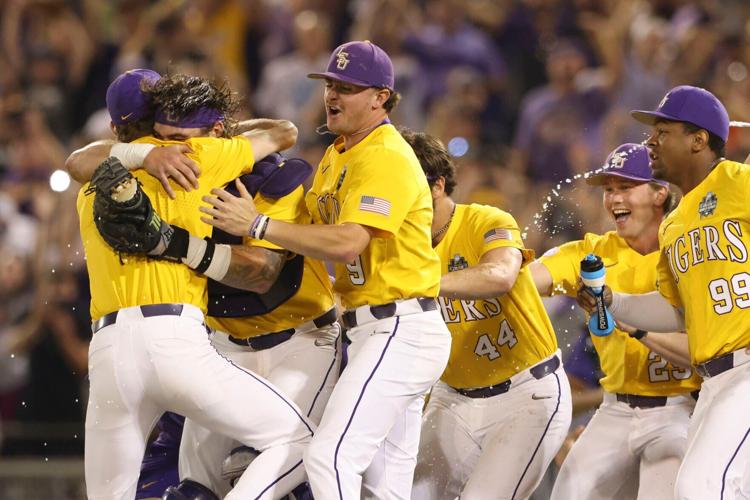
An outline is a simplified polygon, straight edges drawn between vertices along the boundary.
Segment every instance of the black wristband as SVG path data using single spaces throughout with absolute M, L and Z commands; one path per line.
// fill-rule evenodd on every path
M 211 263 L 214 255 L 216 245 L 210 237 L 206 237 L 207 246 L 201 261 L 195 269 L 196 273 L 203 273 L 207 270 Z
M 644 330 L 640 329 L 636 329 L 635 331 L 629 334 L 629 336 L 637 340 L 640 340 L 647 335 L 648 332 Z
M 157 257 L 174 262 L 181 262 L 181 259 L 185 258 L 188 254 L 189 240 L 190 236 L 187 230 L 178 226 L 172 225 L 171 230 L 172 234 L 169 238 L 169 243 L 163 254 Z

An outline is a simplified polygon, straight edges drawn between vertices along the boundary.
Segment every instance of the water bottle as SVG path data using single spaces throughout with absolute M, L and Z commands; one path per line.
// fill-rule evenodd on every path
M 589 254 L 581 261 L 580 268 L 580 275 L 584 286 L 588 287 L 594 296 L 596 301 L 596 311 L 589 319 L 588 326 L 591 333 L 597 336 L 607 336 L 613 331 L 615 324 L 614 320 L 604 303 L 603 293 L 605 282 L 605 268 L 603 262 L 600 257 L 594 254 Z

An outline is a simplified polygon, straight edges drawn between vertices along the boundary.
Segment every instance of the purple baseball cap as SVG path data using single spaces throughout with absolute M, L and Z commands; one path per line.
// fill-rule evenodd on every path
M 600 171 L 586 178 L 586 182 L 591 185 L 602 185 L 607 177 L 617 177 L 642 182 L 654 182 L 666 187 L 670 184 L 665 181 L 653 178 L 653 174 L 650 164 L 648 149 L 644 145 L 633 143 L 626 143 L 619 146 L 608 155 L 605 165 L 602 166 Z
M 109 86 L 106 93 L 106 105 L 112 121 L 115 125 L 125 125 L 148 117 L 153 114 L 152 104 L 150 96 L 141 90 L 141 81 L 146 80 L 156 81 L 161 78 L 160 73 L 147 69 L 133 69 L 119 75 Z
M 330 79 L 367 87 L 387 88 L 393 90 L 394 86 L 394 69 L 390 58 L 384 50 L 370 41 L 353 41 L 342 44 L 333 51 L 330 57 L 326 72 L 307 74 L 308 78 L 319 79 Z
M 687 122 L 706 130 L 720 138 L 726 143 L 729 133 L 729 116 L 723 104 L 710 92 L 702 88 L 684 85 L 671 89 L 664 97 L 655 111 L 633 110 L 630 114 L 637 120 L 646 124 L 653 125 L 657 120 L 662 119 L 673 121 Z

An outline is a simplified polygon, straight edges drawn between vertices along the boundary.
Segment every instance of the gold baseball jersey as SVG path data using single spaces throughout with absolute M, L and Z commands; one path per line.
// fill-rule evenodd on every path
M 383 123 L 350 150 L 344 150 L 342 138 L 337 139 L 327 150 L 320 163 L 311 188 L 306 197 L 307 206 L 315 224 L 357 223 L 375 229 L 375 235 L 362 253 L 352 263 L 335 265 L 336 278 L 333 290 L 341 295 L 343 306 L 348 309 L 367 304 L 377 305 L 420 296 L 437 297 L 440 278 L 440 262 L 431 244 L 432 199 L 429 186 L 413 150 L 392 125 Z
M 84 195 L 88 182 L 79 192 L 77 202 L 80 228 L 90 280 L 91 300 L 90 313 L 93 321 L 106 314 L 130 306 L 164 303 L 186 303 L 198 306 L 205 314 L 207 295 L 206 278 L 180 263 L 152 260 L 139 256 L 120 256 L 110 248 L 100 235 L 94 223 L 93 208 L 94 194 Z M 213 227 L 201 221 L 199 207 L 204 204 L 200 198 L 209 194 L 212 188 L 222 186 L 243 174 L 252 171 L 253 153 L 250 141 L 242 136 L 229 139 L 207 138 L 193 138 L 185 142 L 163 141 L 150 137 L 134 141 L 162 146 L 187 143 L 194 151 L 188 155 L 201 166 L 200 188 L 187 192 L 175 185 L 176 200 L 170 199 L 161 186 L 160 181 L 143 170 L 137 170 L 132 173 L 142 184 L 143 190 L 149 197 L 155 210 L 165 221 L 181 226 L 197 237 L 210 236 Z
M 553 354 L 558 349 L 554 331 L 526 264 L 533 259 L 533 252 L 524 247 L 516 221 L 510 214 L 494 207 L 476 204 L 468 205 L 456 204 L 452 222 L 445 236 L 436 247 L 444 273 L 455 272 L 478 264 L 484 254 L 495 248 L 510 247 L 519 249 L 523 256 L 523 264 L 515 283 L 509 292 L 499 298 L 480 300 L 439 299 L 444 320 L 452 334 L 451 354 L 442 381 L 455 388 L 475 388 L 491 386 L 506 380 L 513 375 L 534 365 Z
M 580 261 L 590 252 L 602 257 L 606 270 L 606 283 L 613 291 L 632 294 L 653 292 L 656 288 L 656 266 L 659 256 L 658 251 L 643 255 L 632 249 L 614 230 L 601 235 L 587 233 L 583 240 L 570 242 L 550 250 L 538 260 L 549 270 L 553 280 L 554 293 L 563 293 L 572 297 L 576 296 L 578 278 L 580 274 Z M 598 353 L 604 377 L 600 381 L 602 388 L 610 393 L 623 393 L 650 396 L 668 396 L 693 391 L 700 387 L 700 378 L 689 369 L 683 369 L 672 365 L 638 341 L 619 329 L 615 329 L 610 335 L 602 337 L 591 335 L 593 343 Z
M 331 283 L 324 264 L 319 260 L 305 257 L 302 278 L 299 289 L 294 295 L 271 312 L 260 316 L 240 317 L 207 317 L 206 322 L 209 327 L 228 333 L 236 338 L 247 338 L 292 328 L 318 317 L 333 307 L 334 301 Z M 292 223 L 308 223 L 310 218 L 304 203 L 304 189 L 301 185 L 294 192 L 277 200 L 268 199 L 259 194 L 254 199 L 258 211 L 274 219 Z M 268 241 L 246 238 L 244 244 L 273 249 L 280 249 Z
M 684 311 L 691 358 L 694 365 L 750 345 L 750 267 L 748 263 L 750 240 L 750 207 L 748 197 L 750 190 L 750 166 L 726 160 L 718 164 L 701 183 L 684 196 L 677 208 L 666 217 L 659 229 L 660 255 L 658 268 L 659 292 L 675 306 Z

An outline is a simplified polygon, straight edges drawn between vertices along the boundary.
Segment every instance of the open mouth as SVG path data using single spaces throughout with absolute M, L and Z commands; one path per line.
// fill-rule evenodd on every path
M 327 109 L 327 114 L 330 116 L 336 116 L 340 114 L 342 112 L 341 111 L 338 107 L 332 106 L 328 106 Z
M 612 210 L 612 213 L 616 223 L 621 224 L 628 220 L 631 213 L 631 211 L 624 209 L 619 208 Z

